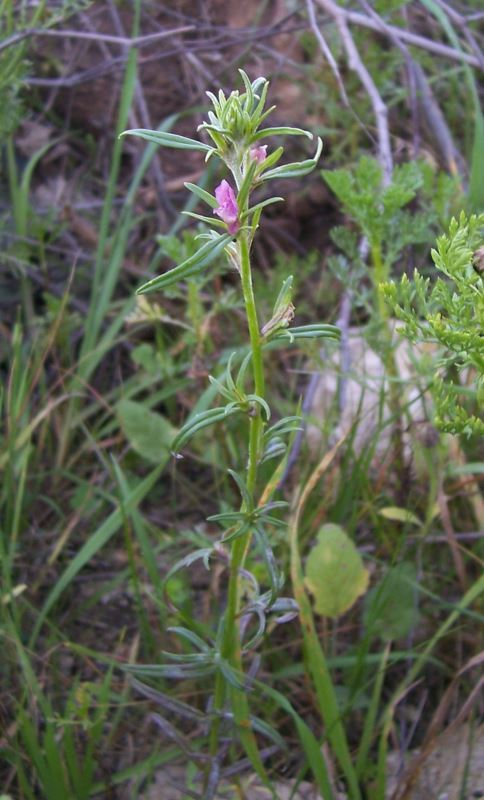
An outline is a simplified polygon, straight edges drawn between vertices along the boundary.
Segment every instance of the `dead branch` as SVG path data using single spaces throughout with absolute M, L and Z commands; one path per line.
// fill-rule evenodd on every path
M 427 51 L 448 59 L 469 64 L 471 66 L 482 69 L 479 59 L 475 56 L 455 49 L 449 46 L 429 39 L 423 36 L 402 29 L 394 26 L 388 25 L 389 30 L 402 41 L 409 45 L 418 47 Z M 374 30 L 379 32 L 379 25 L 372 19 L 366 15 L 359 12 L 349 11 L 341 9 L 342 13 L 348 22 L 356 25 Z
M 345 11 L 332 0 L 316 0 L 319 6 L 325 10 L 333 19 L 338 29 L 347 57 L 349 68 L 357 73 L 369 97 L 375 117 L 378 137 L 378 158 L 383 170 L 383 186 L 390 184 L 393 168 L 393 162 L 388 124 L 388 110 L 369 71 L 361 58 L 348 25 Z
M 17 33 L 0 43 L 0 52 L 26 39 L 34 37 L 53 38 L 70 38 L 87 40 L 116 45 L 124 48 L 129 47 L 141 48 L 152 44 L 160 40 L 174 36 L 178 34 L 195 30 L 195 25 L 188 25 L 180 27 L 132 38 L 123 36 L 116 36 L 99 32 L 79 31 L 69 29 L 65 30 L 44 29 L 32 28 Z

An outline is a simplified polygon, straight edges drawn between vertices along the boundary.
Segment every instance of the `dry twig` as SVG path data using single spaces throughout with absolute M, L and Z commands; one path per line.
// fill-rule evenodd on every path
M 338 29 L 347 57 L 349 67 L 357 73 L 369 97 L 374 112 L 378 136 L 378 158 L 383 170 L 383 186 L 388 185 L 391 181 L 393 164 L 388 123 L 388 110 L 369 71 L 361 58 L 348 25 L 345 11 L 336 3 L 332 0 L 317 0 L 318 5 L 326 11 L 333 19 Z

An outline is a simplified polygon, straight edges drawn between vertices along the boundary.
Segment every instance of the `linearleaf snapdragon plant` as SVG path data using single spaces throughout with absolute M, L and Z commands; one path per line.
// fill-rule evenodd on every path
M 172 269 L 142 285 L 138 293 L 157 291 L 198 274 L 223 253 L 239 274 L 247 319 L 250 347 L 234 378 L 235 352 L 230 359 L 223 380 L 211 379 L 225 404 L 188 418 L 173 443 L 173 450 L 178 453 L 197 432 L 237 414 L 247 417 L 247 465 L 245 475 L 229 470 L 241 496 L 240 508 L 210 517 L 224 529 L 221 539 L 214 547 L 196 551 L 172 568 L 166 580 L 197 559 L 208 560 L 223 553 L 229 565 L 227 603 L 218 629 L 209 643 L 186 627 L 177 627 L 174 632 L 195 649 L 192 655 L 166 654 L 171 664 L 131 668 L 138 674 L 186 678 L 210 675 L 215 680 L 210 714 L 209 755 L 204 797 L 213 797 L 218 780 L 222 726 L 226 726 L 227 711 L 235 723 L 235 730 L 253 766 L 267 783 L 265 772 L 254 734 L 254 730 L 267 734 L 270 726 L 249 714 L 248 682 L 244 676 L 244 657 L 252 652 L 264 633 L 267 613 L 295 612 L 295 601 L 280 597 L 283 581 L 271 548 L 271 529 L 285 524 L 276 513 L 287 504 L 272 499 L 278 482 L 274 478 L 266 488 L 260 485 L 260 464 L 270 458 L 284 460 L 288 436 L 301 425 L 299 416 L 289 416 L 270 425 L 271 411 L 266 395 L 264 372 L 264 352 L 276 346 L 310 338 L 337 338 L 340 332 L 333 325 L 316 324 L 293 328 L 292 276 L 288 276 L 276 297 L 271 319 L 263 324 L 259 321 L 251 274 L 251 248 L 265 207 L 284 198 L 270 197 L 252 203 L 252 194 L 273 179 L 305 176 L 315 168 L 321 153 L 323 142 L 318 138 L 314 157 L 300 162 L 276 166 L 284 153 L 281 145 L 272 150 L 263 140 L 278 135 L 295 135 L 313 139 L 311 132 L 291 127 L 261 127 L 274 107 L 265 108 L 269 82 L 261 76 L 252 82 L 241 69 L 244 92 L 234 91 L 227 97 L 221 89 L 217 96 L 207 91 L 214 108 L 199 129 L 211 139 L 211 144 L 170 133 L 140 129 L 126 131 L 123 135 L 133 135 L 168 147 L 206 152 L 206 159 L 219 158 L 228 174 L 211 193 L 194 184 L 186 183 L 185 187 L 209 208 L 208 214 L 186 213 L 209 226 L 208 231 L 199 235 L 200 247 L 196 253 Z M 269 590 L 262 593 L 255 577 L 246 571 L 247 558 L 252 546 L 257 547 L 263 556 L 269 582 Z M 249 575 L 253 589 L 249 602 L 243 607 L 242 577 Z M 256 620 L 256 632 L 245 635 L 254 628 L 240 621 Z

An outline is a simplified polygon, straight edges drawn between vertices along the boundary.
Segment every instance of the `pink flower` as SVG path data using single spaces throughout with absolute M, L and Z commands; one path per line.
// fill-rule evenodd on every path
M 229 234 L 236 234 L 239 229 L 240 225 L 238 218 L 239 211 L 236 197 L 234 191 L 230 185 L 225 179 L 220 184 L 215 190 L 215 197 L 220 206 L 215 209 L 213 213 L 220 217 L 227 225 Z
M 252 159 L 257 161 L 260 164 L 266 159 L 267 155 L 267 145 L 260 145 L 250 149 L 250 155 Z

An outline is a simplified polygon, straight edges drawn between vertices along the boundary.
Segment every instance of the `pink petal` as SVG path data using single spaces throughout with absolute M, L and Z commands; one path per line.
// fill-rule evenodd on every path
M 266 159 L 267 155 L 267 145 L 260 145 L 250 149 L 250 154 L 251 158 L 257 161 L 258 163 L 262 163 Z
M 236 197 L 233 189 L 226 180 L 222 180 L 219 186 L 215 188 L 215 197 L 220 206 L 213 211 L 218 216 L 228 225 L 228 229 L 230 233 L 235 233 L 239 226 L 238 219 L 238 215 L 239 211 Z M 234 228 L 235 223 L 236 227 Z

